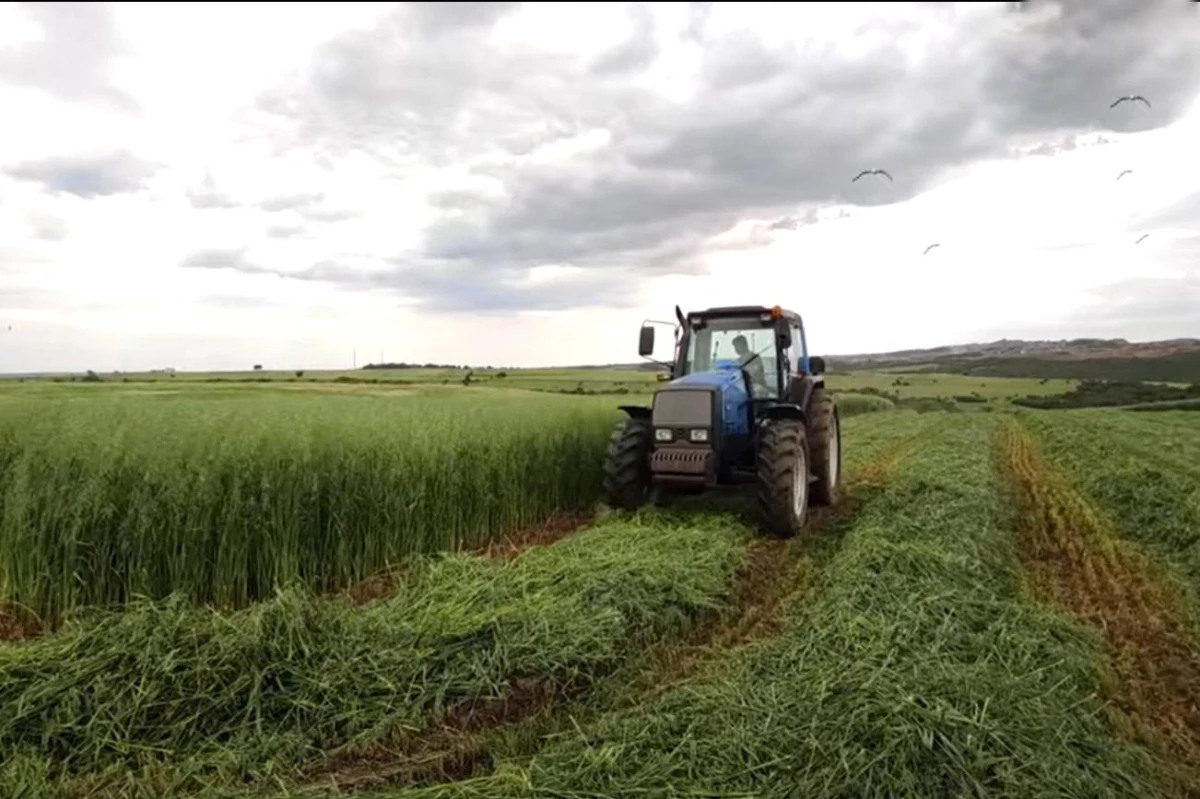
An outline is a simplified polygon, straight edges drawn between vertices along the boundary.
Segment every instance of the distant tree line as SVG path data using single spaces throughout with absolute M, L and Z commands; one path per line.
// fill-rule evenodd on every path
M 865 365 L 854 365 L 851 369 L 876 371 L 890 368 L 902 371 L 952 373 L 975 377 L 1001 377 L 1139 382 L 1148 381 L 1191 383 L 1200 381 L 1200 351 L 1188 351 L 1157 357 L 1116 358 L 1100 357 L 1069 359 L 1028 356 L 996 357 L 945 357 L 922 360 L 920 364 L 880 361 Z M 848 368 L 831 357 L 829 373 Z
M 1136 382 L 1120 381 L 1085 380 L 1068 393 L 1045 396 L 1032 395 L 1013 400 L 1014 404 L 1037 409 L 1063 409 L 1093 407 L 1112 407 L 1151 403 L 1200 399 L 1200 383 L 1182 387 Z
M 463 370 L 471 368 L 465 365 L 455 365 L 431 363 L 425 363 L 388 362 L 379 364 L 369 363 L 360 368 L 364 370 L 399 370 L 422 369 L 432 370 L 436 369 L 449 370 Z

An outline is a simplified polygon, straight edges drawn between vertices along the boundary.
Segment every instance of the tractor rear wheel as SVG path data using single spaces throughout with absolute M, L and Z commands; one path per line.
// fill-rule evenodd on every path
M 829 506 L 837 503 L 840 492 L 842 464 L 842 445 L 840 433 L 840 417 L 833 397 L 823 389 L 817 389 L 811 405 L 812 412 L 809 429 L 813 476 L 817 477 L 812 486 L 811 503 L 818 506 Z
M 615 508 L 631 510 L 643 505 L 647 500 L 650 481 L 649 465 L 650 443 L 650 426 L 647 421 L 629 418 L 619 423 L 612 434 L 603 466 L 603 492 L 608 503 Z
M 809 497 L 809 454 L 805 427 L 802 421 L 788 419 L 770 422 L 762 433 L 758 449 L 756 469 L 758 506 L 763 525 L 767 532 L 774 537 L 787 538 L 793 537 L 803 529 L 807 520 Z

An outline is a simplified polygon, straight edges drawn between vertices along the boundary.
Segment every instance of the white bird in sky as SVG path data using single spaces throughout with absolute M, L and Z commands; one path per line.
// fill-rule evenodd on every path
M 1149 234 L 1142 234 L 1135 242 L 1135 244 L 1137 244 L 1144 240 L 1144 239 L 1148 237 Z
M 1123 176 L 1127 174 L 1130 174 L 1134 171 L 1130 169 L 1126 169 L 1120 173 L 1117 177 L 1117 180 L 1120 180 Z
M 923 253 L 923 255 L 928 254 L 929 251 L 933 249 L 941 246 L 940 243 L 933 243 L 928 246 Z

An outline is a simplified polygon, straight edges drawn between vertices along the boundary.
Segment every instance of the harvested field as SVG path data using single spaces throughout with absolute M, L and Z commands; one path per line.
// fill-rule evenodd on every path
M 1003 454 L 1022 513 L 1020 529 L 1021 557 L 1028 568 L 1034 592 L 1041 598 L 1066 609 L 1103 635 L 1114 678 L 1106 688 L 1121 715 L 1116 723 L 1128 726 L 1131 734 L 1159 748 L 1182 773 L 1187 783 L 1200 791 L 1200 649 L 1190 637 L 1184 621 L 1185 599 L 1135 550 L 1115 538 L 1084 499 L 1048 469 L 1030 436 L 1013 422 L 1003 432 Z
M 1092 635 L 1068 618 L 1022 598 L 1022 571 L 999 476 L 993 468 L 991 419 L 964 415 L 932 427 L 897 467 L 889 485 L 865 505 L 804 600 L 793 605 L 778 635 L 730 654 L 722 667 L 636 708 L 617 710 L 586 727 L 548 741 L 535 757 L 502 762 L 489 777 L 390 796 L 618 796 L 643 795 L 798 796 L 1154 796 L 1160 787 L 1152 757 L 1112 729 L 1098 697 L 1104 657 Z

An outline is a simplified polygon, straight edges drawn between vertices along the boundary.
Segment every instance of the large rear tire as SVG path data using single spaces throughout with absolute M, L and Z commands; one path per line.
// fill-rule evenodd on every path
M 758 507 L 763 527 L 770 536 L 781 538 L 790 538 L 801 532 L 807 521 L 809 498 L 809 454 L 804 423 L 789 419 L 769 422 L 761 435 L 758 449 L 756 469 Z
M 827 506 L 836 505 L 840 495 L 842 463 L 842 447 L 840 431 L 840 417 L 833 397 L 822 388 L 816 391 L 811 405 L 812 411 L 810 426 L 811 467 L 815 480 L 811 488 L 811 503 L 815 506 Z
M 650 448 L 650 425 L 645 420 L 625 419 L 616 426 L 610 440 L 603 467 L 603 490 L 606 501 L 615 509 L 634 510 L 647 502 L 650 484 L 649 460 Z

